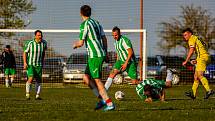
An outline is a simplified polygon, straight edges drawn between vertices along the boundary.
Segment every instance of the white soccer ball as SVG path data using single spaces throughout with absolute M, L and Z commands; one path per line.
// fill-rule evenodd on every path
M 179 79 L 180 80 L 178 75 L 174 74 L 173 75 L 172 84 L 175 85 L 177 85 L 179 83 Z
M 125 96 L 125 94 L 121 91 L 117 91 L 115 94 L 115 99 L 118 100 L 123 100 L 123 99 Z
M 114 84 L 122 84 L 123 82 L 123 76 L 121 74 L 117 74 L 114 78 L 113 80 Z

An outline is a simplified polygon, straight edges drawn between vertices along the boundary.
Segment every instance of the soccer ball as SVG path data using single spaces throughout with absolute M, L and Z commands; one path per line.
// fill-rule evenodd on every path
M 115 99 L 118 100 L 123 100 L 123 99 L 125 96 L 125 94 L 121 91 L 117 91 L 115 94 Z
M 179 76 L 175 74 L 173 74 L 172 84 L 175 85 L 177 85 L 179 82 Z
M 122 84 L 123 82 L 123 76 L 121 74 L 117 74 L 114 78 L 113 80 L 114 84 Z

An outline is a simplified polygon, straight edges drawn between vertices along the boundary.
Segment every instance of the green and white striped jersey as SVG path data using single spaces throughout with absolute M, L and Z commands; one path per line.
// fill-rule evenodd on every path
M 102 36 L 106 36 L 105 35 L 104 31 L 102 27 L 99 23 L 99 22 L 93 19 L 90 18 L 81 23 L 80 28 L 80 33 L 79 38 L 80 40 L 84 40 L 85 41 L 86 49 L 87 47 L 88 56 L 91 58 L 98 57 L 102 57 L 106 56 L 105 50 L 104 49 L 102 40 Z
M 136 91 L 138 95 L 139 95 L 141 99 L 143 99 L 147 98 L 144 93 L 144 86 L 147 85 L 147 84 L 152 86 L 154 90 L 154 93 L 155 91 L 158 95 L 159 91 L 161 91 L 165 86 L 165 81 L 161 80 L 150 79 L 146 79 L 144 80 L 136 86 Z
M 115 41 L 114 44 L 115 48 L 117 53 L 118 59 L 124 62 L 125 62 L 128 56 L 128 52 L 127 49 L 131 48 L 133 50 L 131 42 L 128 38 L 122 35 L 121 35 L 119 40 Z M 135 56 L 133 53 L 131 60 L 129 61 L 133 61 L 135 60 Z
M 28 41 L 27 41 L 24 46 L 24 52 L 28 53 L 27 54 L 27 64 L 29 65 L 38 66 L 42 66 L 42 57 L 43 53 L 43 51 L 44 53 L 47 48 L 47 42 L 44 40 L 43 40 L 39 43 L 36 42 L 35 39 L 33 39 Z

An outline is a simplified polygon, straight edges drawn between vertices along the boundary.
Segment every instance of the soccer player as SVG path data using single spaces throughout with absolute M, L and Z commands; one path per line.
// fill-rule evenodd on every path
M 150 79 L 146 79 L 144 80 L 136 86 L 136 89 L 137 93 L 141 99 L 145 100 L 145 102 L 152 102 L 154 100 L 158 100 L 165 101 L 165 88 L 168 88 L 172 86 L 173 76 L 173 71 L 170 69 L 168 69 L 167 72 L 166 81 L 162 80 Z
M 101 96 L 102 100 L 101 100 L 97 103 L 96 110 L 101 108 L 106 105 L 104 109 L 104 111 L 112 110 L 116 109 L 112 101 L 109 97 L 103 84 L 101 81 L 101 77 L 102 65 L 105 60 L 107 52 L 107 40 L 104 32 L 102 27 L 99 22 L 91 18 L 91 7 L 87 5 L 83 5 L 80 9 L 80 14 L 83 20 L 83 21 L 80 26 L 80 40 L 75 42 L 73 46 L 74 49 L 80 47 L 81 47 L 85 44 L 87 49 L 88 55 L 88 61 L 84 76 L 83 78 L 85 82 L 93 91 L 96 96 L 99 97 Z
M 214 94 L 214 91 L 211 89 L 210 89 L 208 81 L 204 75 L 203 75 L 207 65 L 210 61 L 210 57 L 208 52 L 207 47 L 203 40 L 201 40 L 198 36 L 194 35 L 193 34 L 192 30 L 190 28 L 186 28 L 188 29 L 183 30 L 183 36 L 186 42 L 187 41 L 189 45 L 189 51 L 187 55 L 186 59 L 182 64 L 184 67 L 190 59 L 194 52 L 195 51 L 197 55 L 195 62 L 194 61 L 191 63 L 196 63 L 196 66 L 194 76 L 194 82 L 192 87 L 192 91 L 190 92 L 186 92 L 186 96 L 191 97 L 189 98 L 195 99 L 196 97 L 196 92 L 199 85 L 199 81 L 201 81 L 202 84 L 206 90 L 206 94 L 204 98 L 204 99 L 208 99 L 210 95 Z
M 132 83 L 134 84 L 138 84 L 137 75 L 137 65 L 135 55 L 132 46 L 131 41 L 126 37 L 122 35 L 121 34 L 120 29 L 118 27 L 114 27 L 112 30 L 112 35 L 115 41 L 114 44 L 117 55 L 117 60 L 115 64 L 114 65 L 113 69 L 110 74 L 105 84 L 105 87 L 107 91 L 111 85 L 113 81 L 113 79 L 117 74 L 122 72 L 125 71 L 127 72 L 129 77 L 132 79 Z
M 30 98 L 30 94 L 32 83 L 32 82 L 34 79 L 36 80 L 35 85 L 36 96 L 35 99 L 37 100 L 41 100 L 40 93 L 41 89 L 42 75 L 42 70 L 45 54 L 46 49 L 47 51 L 47 43 L 43 38 L 43 36 L 42 31 L 38 30 L 37 30 L 33 33 L 35 34 L 35 38 L 25 43 L 23 55 L 24 69 L 25 71 L 27 68 L 27 73 L 28 79 L 26 83 L 26 99 L 29 100 Z
M 4 48 L 4 53 L 3 51 L 1 58 L 2 56 L 2 61 L 4 69 L 5 75 L 5 83 L 6 87 L 11 87 L 16 73 L 16 64 L 15 57 L 11 49 L 10 45 L 6 45 L 5 50 Z M 11 75 L 11 80 L 10 78 Z

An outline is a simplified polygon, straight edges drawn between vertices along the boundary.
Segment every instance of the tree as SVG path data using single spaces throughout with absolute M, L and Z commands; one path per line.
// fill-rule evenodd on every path
M 200 7 L 196 7 L 193 5 L 189 5 L 191 6 L 181 6 L 182 11 L 180 16 L 170 18 L 170 21 L 164 22 L 159 23 L 160 26 L 159 31 L 159 37 L 162 39 L 158 42 L 159 48 L 160 46 L 161 51 L 168 53 L 169 53 L 171 49 L 176 47 L 177 46 L 181 46 L 185 48 L 189 45 L 183 41 L 182 32 L 182 30 L 189 27 L 190 28 L 193 30 L 194 34 L 196 34 L 200 36 L 209 46 L 209 49 L 215 49 L 215 42 L 213 42 L 215 38 L 215 18 L 206 10 Z
M 37 7 L 33 6 L 33 2 L 30 0 L 0 0 L 0 29 L 15 29 L 24 28 L 28 25 L 30 24 L 28 19 L 27 21 L 26 19 L 30 13 L 34 13 L 32 12 L 36 10 L 36 8 Z M 11 33 L 0 33 L 0 36 L 7 37 L 14 35 Z

